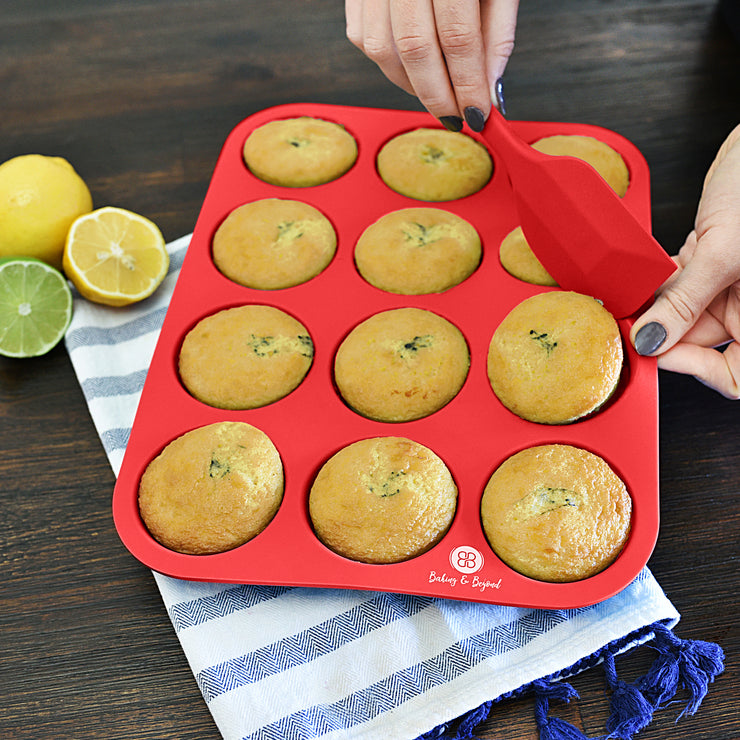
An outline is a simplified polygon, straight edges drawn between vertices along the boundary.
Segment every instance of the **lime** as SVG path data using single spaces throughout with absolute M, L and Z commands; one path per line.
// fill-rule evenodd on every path
M 17 358 L 43 355 L 60 342 L 70 322 L 72 314 L 72 294 L 66 279 L 59 271 L 42 261 L 31 258 L 0 258 L 0 354 Z

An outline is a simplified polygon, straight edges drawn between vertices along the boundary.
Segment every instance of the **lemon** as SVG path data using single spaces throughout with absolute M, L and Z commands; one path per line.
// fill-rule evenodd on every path
M 93 205 L 90 192 L 86 184 L 68 161 L 60 157 L 53 157 L 37 154 L 28 154 L 13 158 L 0 165 L 0 257 L 13 256 L 35 257 L 61 270 L 63 249 L 69 227 L 77 217 L 92 210 Z
M 59 271 L 42 261 L 31 258 L 1 258 L 0 263 L 0 354 L 13 358 L 33 357 L 45 354 L 60 342 L 69 324 L 72 314 L 72 294 L 66 279 Z
M 124 306 L 144 299 L 153 293 L 165 277 L 169 266 L 169 258 L 161 231 L 151 220 L 125 209 L 113 207 L 103 207 L 77 218 L 69 229 L 63 255 L 63 270 L 82 296 L 94 302 L 112 306 Z

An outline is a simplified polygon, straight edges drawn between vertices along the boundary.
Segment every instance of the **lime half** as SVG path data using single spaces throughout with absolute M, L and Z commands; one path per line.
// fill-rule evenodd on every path
M 21 358 L 39 356 L 48 352 L 61 341 L 70 322 L 72 314 L 72 292 L 63 274 L 46 263 L 30 258 L 0 258 L 0 354 L 10 357 Z

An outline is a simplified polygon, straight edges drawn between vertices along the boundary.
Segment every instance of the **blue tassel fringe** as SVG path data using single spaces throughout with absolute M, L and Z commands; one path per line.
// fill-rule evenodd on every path
M 618 679 L 615 662 L 615 655 L 625 643 L 607 645 L 600 652 L 565 672 L 535 681 L 510 694 L 485 703 L 454 722 L 439 726 L 421 736 L 416 740 L 472 740 L 477 726 L 486 720 L 494 703 L 532 691 L 535 697 L 535 716 L 541 740 L 630 740 L 650 723 L 655 712 L 672 703 L 686 703 L 677 718 L 695 714 L 707 693 L 709 686 L 724 669 L 724 653 L 718 644 L 697 640 L 682 640 L 662 624 L 656 622 L 649 630 L 653 635 L 653 641 L 645 645 L 657 653 L 655 660 L 645 675 L 630 684 Z M 568 702 L 579 697 L 575 689 L 561 678 L 597 664 L 603 662 L 607 684 L 611 690 L 610 707 L 611 713 L 606 725 L 607 734 L 590 738 L 573 725 L 557 717 L 549 717 L 550 701 Z M 682 691 L 689 696 L 684 700 L 677 698 L 677 694 Z

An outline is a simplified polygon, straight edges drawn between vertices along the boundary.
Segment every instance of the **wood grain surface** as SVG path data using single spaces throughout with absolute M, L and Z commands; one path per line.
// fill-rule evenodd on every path
M 269 105 L 302 101 L 418 110 L 418 102 L 395 87 L 345 39 L 342 3 L 337 0 L 255 2 L 248 0 L 5 0 L 0 5 L 0 161 L 29 152 L 66 156 L 90 185 L 96 205 L 118 205 L 151 217 L 170 240 L 192 231 L 224 138 L 241 119 Z M 3 739 L 74 738 L 210 740 L 219 736 L 172 629 L 150 572 L 126 553 L 114 530 L 109 507 L 114 479 L 63 345 L 44 357 L 25 361 L 0 358 L 0 732 Z M 633 141 L 645 154 L 652 172 L 654 233 L 669 253 L 675 253 L 691 228 L 704 173 L 721 141 L 740 118 L 740 46 L 711 0 L 522 0 L 517 45 L 506 75 L 507 114 L 513 119 L 586 122 L 612 128 Z M 649 566 L 681 614 L 680 637 L 720 642 L 726 653 L 726 670 L 713 685 L 698 714 L 675 723 L 677 710 L 664 709 L 640 739 L 736 740 L 740 737 L 740 714 L 737 710 L 740 658 L 738 548 L 740 521 L 739 408 L 689 377 L 660 374 L 661 532 Z M 603 675 L 597 668 L 573 679 L 581 700 L 552 710 L 590 734 L 600 734 L 607 713 Z M 536 740 L 531 699 L 496 705 L 479 736 L 487 739 Z M 617 662 L 623 678 L 635 677 L 651 663 L 650 651 L 643 648 Z

